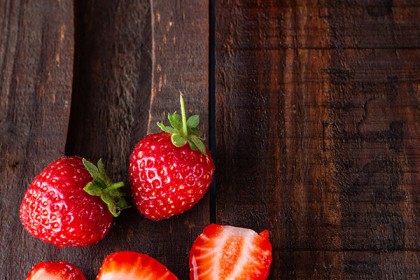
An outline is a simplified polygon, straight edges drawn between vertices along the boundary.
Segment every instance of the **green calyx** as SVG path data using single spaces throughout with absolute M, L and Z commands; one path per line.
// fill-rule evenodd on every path
M 205 146 L 203 142 L 202 143 L 203 138 L 201 137 L 202 133 L 198 128 L 199 123 L 200 119 L 198 115 L 192 115 L 187 119 L 185 108 L 184 101 L 182 94 L 180 96 L 181 111 L 181 115 L 175 112 L 172 114 L 168 114 L 168 119 L 171 125 L 172 126 L 165 126 L 163 123 L 159 122 L 157 124 L 162 130 L 170 134 L 171 134 L 171 141 L 173 145 L 177 147 L 181 147 L 188 143 L 192 150 L 199 150 L 203 155 L 207 156 Z
M 100 196 L 101 200 L 107 204 L 109 210 L 114 217 L 119 216 L 122 210 L 130 207 L 128 203 L 124 198 L 124 194 L 119 189 L 124 186 L 124 183 L 122 182 L 113 183 L 110 179 L 105 172 L 103 163 L 101 159 L 98 161 L 97 166 L 87 160 L 83 158 L 82 161 L 85 167 L 92 177 L 94 179 L 86 185 L 84 189 L 89 195 L 96 196 Z

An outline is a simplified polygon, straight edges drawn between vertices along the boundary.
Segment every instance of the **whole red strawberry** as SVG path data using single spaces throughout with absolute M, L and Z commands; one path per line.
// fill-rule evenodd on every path
M 98 167 L 89 162 L 78 157 L 64 157 L 54 161 L 38 174 L 28 188 L 24 196 L 20 209 L 20 218 L 27 231 L 32 235 L 46 242 L 51 243 L 58 247 L 73 246 L 81 247 L 93 244 L 104 238 L 111 226 L 114 216 L 118 216 L 121 210 L 128 207 L 119 190 L 124 184 L 121 182 L 113 184 L 106 174 L 101 159 L 98 163 Z
M 137 209 L 145 216 L 150 219 L 159 220 L 179 214 L 191 208 L 204 196 L 210 185 L 214 171 L 214 164 L 210 154 L 201 140 L 201 133 L 198 128 L 199 116 L 194 114 L 187 121 L 183 99 L 181 95 L 181 115 L 175 113 L 167 115 L 172 127 L 168 127 L 158 123 L 163 132 L 148 135 L 137 144 L 132 152 L 130 159 L 129 174 L 133 196 Z
M 55 262 L 41 262 L 34 266 L 31 271 L 27 276 L 25 280 L 83 280 L 87 280 L 83 274 L 78 267 L 74 265 L 67 262 L 61 261 L 57 261 Z

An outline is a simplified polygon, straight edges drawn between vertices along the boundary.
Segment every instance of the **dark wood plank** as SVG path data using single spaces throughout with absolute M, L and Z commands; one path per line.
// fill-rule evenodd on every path
M 135 144 L 148 133 L 157 132 L 156 121 L 166 121 L 166 112 L 179 111 L 179 91 L 184 92 L 187 109 L 201 115 L 204 130 L 208 130 L 208 85 L 207 80 L 208 58 L 208 1 L 170 1 L 125 1 L 121 2 L 109 1 L 79 1 L 77 6 L 78 26 L 76 62 L 77 67 L 71 119 L 71 124 L 67 149 L 67 154 L 78 154 L 94 160 L 102 157 L 112 177 L 128 182 L 128 162 L 131 151 Z M 120 250 L 132 250 L 148 254 L 165 264 L 181 279 L 186 279 L 188 274 L 188 253 L 193 240 L 209 221 L 208 196 L 192 210 L 182 215 L 160 222 L 149 221 L 140 215 L 135 208 L 129 209 L 118 218 L 106 239 L 93 247 L 78 249 L 69 249 L 64 255 L 80 266 L 89 278 L 94 278 L 104 257 L 109 253 Z
M 418 81 L 420 70 L 419 31 L 417 18 L 420 8 L 417 2 L 399 1 L 321 1 L 304 3 L 292 1 L 216 1 L 216 137 L 218 166 L 217 171 L 217 218 L 220 223 L 249 227 L 259 231 L 268 227 L 274 248 L 274 260 L 270 279 L 325 279 L 370 278 L 369 266 L 364 270 L 352 263 L 375 256 L 376 252 L 396 251 L 391 258 L 394 265 L 389 265 L 389 259 L 375 258 L 375 275 L 387 276 L 403 279 L 418 275 L 418 269 L 404 269 L 418 267 L 418 258 L 410 259 L 405 256 L 418 256 L 420 248 L 419 224 L 420 194 L 418 189 L 420 164 L 419 154 L 414 148 L 420 141 L 418 133 L 419 110 Z M 319 264 L 336 269 L 334 274 L 329 276 L 315 271 Z M 334 252 L 341 253 L 340 258 L 330 259 Z M 347 254 L 348 250 L 366 252 L 358 254 Z
M 179 95 L 182 91 L 186 104 L 187 114 L 199 114 L 201 122 L 200 127 L 207 137 L 209 128 L 208 119 L 209 98 L 208 87 L 208 69 L 209 65 L 208 58 L 209 14 L 208 9 L 209 1 L 169 1 L 160 0 L 152 2 L 152 85 L 150 94 L 149 113 L 147 132 L 152 133 L 159 131 L 156 122 L 161 121 L 167 122 L 167 113 L 175 111 L 180 113 L 179 104 Z M 149 234 L 157 257 L 165 261 L 168 265 L 180 279 L 188 279 L 189 271 L 188 264 L 189 250 L 194 240 L 208 223 L 210 218 L 209 207 L 209 193 L 194 208 L 180 215 L 158 223 L 153 222 L 144 227 L 145 231 L 149 230 L 153 231 L 159 226 L 159 232 Z
M 279 273 L 281 273 L 283 279 L 355 279 L 418 279 L 420 276 L 420 264 L 417 252 L 409 251 L 376 252 L 366 251 L 323 251 L 288 250 L 281 251 L 277 254 L 279 266 Z M 402 259 L 410 259 L 410 262 L 401 262 Z
M 0 245 L 0 279 L 24 279 L 32 265 L 46 258 L 53 257 L 55 252 L 47 245 L 32 238 L 24 229 L 19 220 L 19 206 L 25 190 L 35 175 L 52 160 L 64 154 L 71 101 L 71 89 L 73 73 L 74 30 L 73 17 L 73 4 L 69 1 L 14 1 L 2 0 L 0 4 L 0 150 Z
M 65 154 L 82 156 L 94 161 L 102 158 L 110 177 L 116 180 L 128 182 L 128 162 L 131 149 L 135 143 L 146 131 L 151 80 L 151 60 L 150 5 L 148 1 L 76 1 L 76 42 L 74 86 L 68 140 Z M 135 209 L 131 208 L 122 214 L 115 222 L 106 238 L 95 245 L 83 248 L 66 248 L 59 251 L 59 257 L 68 260 L 81 268 L 88 279 L 94 279 L 105 256 L 112 252 L 123 250 L 138 250 L 143 247 L 150 254 L 151 248 L 149 240 L 140 233 L 142 219 Z M 126 193 L 130 194 L 127 182 Z
M 148 133 L 160 131 L 155 122 L 166 119 L 167 112 L 180 111 L 178 104 L 179 94 L 183 93 L 186 97 L 187 114 L 199 114 L 201 119 L 203 132 L 208 136 L 208 107 L 209 99 L 208 88 L 209 46 L 209 1 L 190 1 L 186 3 L 182 1 L 175 1 L 169 2 L 161 0 L 153 2 L 153 19 L 152 23 L 153 41 L 153 50 L 152 57 L 153 61 L 151 101 Z

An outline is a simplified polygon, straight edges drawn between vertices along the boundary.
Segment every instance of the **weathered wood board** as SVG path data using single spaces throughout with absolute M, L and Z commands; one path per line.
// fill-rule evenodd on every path
M 208 5 L 205 1 L 186 3 L 175 1 L 169 4 L 164 1 L 130 1 L 126 2 L 104 1 L 94 1 L 89 3 L 80 3 L 77 10 L 78 25 L 76 41 L 80 44 L 76 55 L 76 73 L 67 154 L 76 154 L 95 159 L 102 158 L 114 178 L 128 182 L 128 161 L 132 148 L 146 134 L 159 131 L 156 121 L 167 121 L 167 112 L 179 111 L 179 92 L 184 92 L 187 109 L 194 109 L 196 114 L 200 114 L 204 130 L 208 130 L 208 84 L 207 80 L 208 56 Z M 134 207 L 130 209 L 116 221 L 113 229 L 105 241 L 86 249 L 84 258 L 75 258 L 91 278 L 96 274 L 103 259 L 111 252 L 122 250 L 131 250 L 149 254 L 163 263 L 183 280 L 188 276 L 188 260 L 189 248 L 197 235 L 209 221 L 208 196 L 195 208 L 184 215 L 159 222 L 150 221 L 141 216 Z M 130 193 L 128 186 L 125 192 Z
M 23 279 L 33 265 L 42 260 L 66 260 L 80 267 L 89 280 L 94 278 L 104 257 L 113 251 L 132 250 L 149 254 L 168 266 L 181 279 L 188 279 L 188 253 L 193 240 L 211 220 L 212 212 L 217 223 L 270 231 L 274 258 L 269 279 L 420 279 L 420 153 L 416 150 L 420 142 L 420 94 L 420 2 L 407 0 L 332 1 L 249 1 L 180 1 L 148 0 L 136 1 L 23 1 L 0 0 L 0 235 L 0 279 Z M 31 237 L 23 228 L 19 220 L 19 206 L 26 188 L 36 174 L 53 159 L 63 155 L 80 155 L 92 160 L 103 159 L 112 178 L 126 182 L 126 192 L 130 193 L 128 182 L 128 158 L 132 148 L 144 135 L 157 131 L 156 121 L 166 121 L 166 113 L 178 110 L 179 92 L 184 93 L 189 113 L 199 113 L 207 139 L 215 139 L 213 153 L 216 157 L 216 193 L 210 202 L 210 191 L 199 204 L 187 213 L 161 222 L 152 222 L 142 217 L 133 206 L 116 220 L 107 238 L 90 247 L 59 249 Z
M 41 3 L 36 1 L 23 2 L 21 1 L 0 1 L 0 87 L 0 240 L 1 244 L 0 257 L 0 279 L 24 279 L 33 264 L 41 259 L 54 258 L 59 251 L 36 241 L 25 232 L 19 220 L 19 206 L 25 190 L 35 174 L 51 161 L 60 155 L 64 154 L 71 102 L 73 70 L 74 39 L 73 6 L 70 2 L 45 1 Z
M 420 277 L 420 218 L 419 214 L 420 182 L 420 154 L 416 148 L 420 139 L 419 130 L 420 27 L 419 23 L 420 7 L 415 1 L 292 1 L 216 1 L 216 142 L 218 163 L 217 182 L 217 222 L 252 227 L 258 230 L 269 228 L 274 248 L 274 260 L 270 279 L 416 279 Z
M 204 1 L 186 3 L 174 0 L 170 5 L 163 1 L 78 1 L 59 4 L 46 1 L 36 4 L 20 4 L 5 0 L 0 16 L 1 24 L 1 128 L 2 134 L 0 149 L 3 160 L 1 164 L 1 208 L 9 214 L 1 215 L 1 279 L 23 279 L 33 264 L 43 260 L 66 260 L 80 267 L 89 279 L 93 279 L 106 255 L 117 250 L 133 250 L 149 254 L 165 264 L 182 279 L 187 278 L 189 248 L 196 237 L 209 222 L 209 199 L 207 195 L 195 208 L 184 215 L 160 222 L 147 221 L 133 207 L 116 220 L 111 231 L 104 240 L 91 247 L 59 249 L 32 238 L 19 223 L 18 209 L 26 187 L 37 173 L 53 159 L 63 155 L 79 155 L 93 160 L 103 159 L 111 176 L 116 180 L 128 181 L 128 158 L 132 148 L 145 134 L 157 131 L 156 121 L 166 121 L 166 113 L 179 109 L 179 91 L 183 92 L 189 111 L 200 114 L 204 130 L 208 131 L 208 2 Z

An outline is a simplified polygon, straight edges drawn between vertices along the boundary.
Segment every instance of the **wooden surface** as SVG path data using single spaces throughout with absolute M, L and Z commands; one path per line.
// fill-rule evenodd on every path
M 204 1 L 197 3 L 175 2 L 169 5 L 163 1 L 127 1 L 121 2 L 100 0 L 87 3 L 81 1 L 77 8 L 78 19 L 77 30 L 76 74 L 73 94 L 71 118 L 66 153 L 79 155 L 95 160 L 101 157 L 113 178 L 124 181 L 128 184 L 128 162 L 131 151 L 137 142 L 148 133 L 158 132 L 157 121 L 167 122 L 166 114 L 175 110 L 179 111 L 179 90 L 187 94 L 186 106 L 201 115 L 204 124 L 203 129 L 207 129 L 208 91 L 207 87 L 208 49 L 208 4 Z M 184 215 L 160 222 L 149 221 L 140 215 L 134 206 L 117 220 L 113 229 L 104 241 L 96 246 L 84 249 L 83 257 L 71 258 L 81 266 L 89 278 L 93 279 L 106 255 L 118 250 L 131 250 L 146 253 L 158 259 L 183 280 L 187 277 L 189 247 L 205 225 L 209 224 L 208 195 L 198 206 Z M 125 192 L 130 193 L 129 187 Z
M 270 231 L 274 258 L 269 279 L 420 279 L 420 152 L 416 151 L 420 143 L 420 4 L 414 0 L 326 1 L 234 1 L 222 0 L 211 2 L 216 8 L 211 12 L 209 1 L 31 1 L 0 0 L 0 192 L 0 279 L 23 279 L 32 265 L 43 260 L 66 260 L 80 267 L 88 278 L 93 280 L 104 257 L 113 251 L 132 250 L 147 253 L 161 261 L 182 279 L 188 279 L 188 254 L 192 241 L 209 222 L 214 210 L 215 222 Z M 156 121 L 166 120 L 165 114 L 178 109 L 178 94 L 184 92 L 188 110 L 200 114 L 207 139 L 215 139 L 216 175 L 215 196 L 210 199 L 210 191 L 192 211 L 161 222 L 148 221 L 132 207 L 116 220 L 110 232 L 104 240 L 90 247 L 59 249 L 31 237 L 20 224 L 18 209 L 26 188 L 36 174 L 54 159 L 65 154 L 84 156 L 92 160 L 103 159 L 112 178 L 126 182 L 128 193 L 128 157 L 136 142 L 148 133 L 156 132 Z
M 415 1 L 309 1 L 305 4 L 300 1 L 249 1 L 216 1 L 216 120 L 218 169 L 217 178 L 217 222 L 270 230 L 274 249 L 274 261 L 270 279 L 420 279 L 420 175 L 419 129 L 420 29 L 420 5 Z
M 60 155 L 64 154 L 71 102 L 73 70 L 74 38 L 73 6 L 70 2 L 44 1 L 30 1 L 24 2 L 8 0 L 0 2 L 0 142 L 0 240 L 1 244 L 0 257 L 0 279 L 24 279 L 33 264 L 42 259 L 53 259 L 62 256 L 62 252 L 28 236 L 19 220 L 19 208 L 24 192 L 32 178 L 50 162 Z

